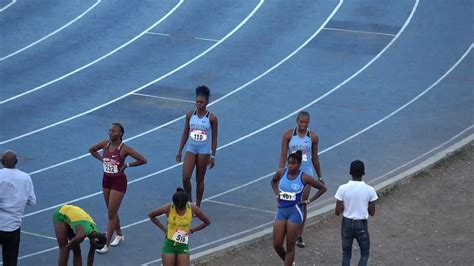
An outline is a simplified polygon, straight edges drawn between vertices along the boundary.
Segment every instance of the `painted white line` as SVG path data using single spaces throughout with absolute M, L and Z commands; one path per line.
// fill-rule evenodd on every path
M 397 109 L 393 112 L 374 123 L 349 137 L 321 151 L 317 154 L 321 155 L 349 141 L 388 119 L 401 111 L 407 107 L 418 99 L 425 94 L 434 87 L 442 80 L 453 70 L 457 67 L 460 62 L 464 59 L 472 48 L 473 48 L 474 44 L 471 45 L 458 61 L 443 75 L 434 83 L 430 87 L 419 94 L 401 107 Z M 275 172 L 270 173 L 255 179 L 242 185 L 238 186 L 223 192 L 210 197 L 202 201 L 208 201 L 223 195 L 247 186 L 269 177 L 273 175 Z M 229 143 L 225 145 L 218 148 L 221 149 L 227 147 Z M 143 220 L 134 224 L 138 224 L 147 220 Z M 462 133 L 466 132 L 466 130 L 463 130 Z M 469 130 L 472 126 L 468 128 Z
M 81 113 L 68 118 L 49 125 L 35 130 L 28 133 L 23 134 L 13 138 L 5 140 L 0 142 L 0 145 L 14 141 L 34 134 L 42 131 L 78 118 L 107 106 L 124 98 L 145 88 L 166 78 L 170 76 L 194 62 L 202 57 L 214 49 L 221 44 L 241 28 L 260 8 L 264 2 L 264 0 L 259 0 L 259 3 L 245 19 L 230 32 L 219 41 L 192 59 L 171 71 L 164 75 L 146 84 L 123 95 L 112 100 Z
M 218 39 L 204 38 L 195 37 L 194 39 L 198 40 L 207 41 L 213 42 L 217 42 L 219 41 Z
M 374 127 L 382 123 L 388 119 L 404 109 L 411 104 L 427 93 L 446 77 L 449 73 L 457 67 L 468 54 L 472 49 L 474 46 L 474 44 L 471 44 L 470 46 L 456 63 L 448 69 L 448 71 L 444 73 L 441 77 L 430 86 L 411 100 L 400 107 L 388 115 L 362 130 L 355 134 L 349 138 L 326 149 L 328 149 L 328 150 L 338 146 L 341 144 L 362 134 Z
M 474 139 L 474 134 L 473 134 L 439 153 L 431 157 L 424 162 L 392 178 L 389 181 L 378 184 L 376 190 L 380 191 L 386 188 L 385 187 L 397 182 L 402 179 L 406 178 L 415 174 L 423 169 L 425 169 L 441 159 L 444 158 L 450 153 L 459 149 Z M 194 260 L 204 256 L 217 253 L 231 247 L 235 247 L 262 237 L 271 234 L 273 228 L 271 227 L 262 228 L 262 226 L 258 226 L 250 229 L 248 231 L 259 229 L 258 232 L 252 234 L 236 240 L 226 242 L 216 247 L 205 250 L 195 254 L 191 255 L 191 260 Z M 324 200 L 314 205 L 311 205 L 307 210 L 317 208 L 316 210 L 308 211 L 307 219 L 309 219 L 321 215 L 327 214 L 334 211 L 335 205 L 335 199 L 331 197 Z M 269 225 L 272 223 L 265 223 L 265 225 Z M 201 246 L 194 248 L 196 249 L 201 248 Z M 159 262 L 156 260 L 152 262 Z
M 57 241 L 55 240 L 58 240 L 54 237 L 52 237 L 40 234 L 35 233 L 22 230 L 21 229 L 21 233 L 24 233 L 25 234 L 34 236 L 53 240 Z
M 314 39 L 327 24 L 332 18 L 340 7 L 343 1 L 341 0 L 329 16 L 324 22 L 319 29 L 318 29 L 303 43 L 291 53 L 276 64 L 255 78 L 228 93 L 212 102 L 207 106 L 211 106 L 240 91 L 265 76 L 272 71 L 284 63 L 292 57 L 302 49 L 308 43 Z M 174 119 L 144 132 L 124 140 L 124 142 L 130 141 L 134 139 L 139 138 L 169 125 L 180 120 L 185 118 L 184 114 L 183 116 Z M 87 153 L 82 155 L 59 163 L 28 173 L 30 175 L 34 175 L 63 165 L 89 156 L 89 153 Z M 172 168 L 173 168 L 179 165 L 173 165 Z M 0 144 L 4 144 L 1 141 Z M 158 174 L 159 172 L 153 173 Z
M 16 0 L 12 0 L 11 2 L 2 8 L 1 7 L 0 12 L 2 12 L 12 6 L 12 5 L 16 3 Z
M 207 202 L 209 202 L 213 203 L 227 206 L 241 208 L 256 211 L 268 213 L 274 214 L 277 212 L 273 211 L 270 211 L 262 209 L 245 206 L 236 204 L 228 203 L 219 201 L 211 200 L 208 199 Z
M 445 146 L 467 132 L 473 129 L 474 125 L 471 125 L 471 126 L 465 129 L 451 138 L 445 142 L 422 154 L 413 159 L 386 173 L 385 174 L 378 177 L 369 181 L 368 183 L 373 184 L 377 182 L 379 180 L 385 178 L 390 175 L 399 170 L 429 155 Z
M 218 42 L 221 41 L 217 39 L 207 38 L 194 37 L 193 39 L 198 40 L 214 42 Z M 172 37 L 170 34 L 154 32 L 149 31 L 151 32 L 147 32 L 146 34 L 155 35 L 161 36 Z M 190 39 L 193 37 L 189 37 Z
M 361 134 L 374 126 L 379 124 L 395 114 L 401 111 L 420 97 L 425 94 L 435 86 L 449 74 L 464 59 L 474 46 L 474 44 L 472 44 L 463 55 L 449 70 L 427 89 L 418 95 L 406 104 L 402 106 L 404 108 L 399 108 L 395 111 L 380 120 L 368 127 L 360 131 L 340 142 L 330 147 L 325 149 L 317 154 L 321 155 L 337 147 Z M 259 181 L 272 176 L 274 172 L 268 174 L 251 181 L 239 186 L 215 195 L 203 200 L 203 202 L 212 200 L 212 199 L 231 192 Z M 266 226 L 274 222 L 273 221 L 249 229 L 241 232 L 216 241 L 211 242 L 201 246 L 194 248 L 194 250 L 220 242 L 231 238 Z M 19 259 L 32 256 L 50 251 L 57 248 L 51 248 L 31 254 L 19 258 Z M 473 128 L 472 124 L 471 126 L 461 132 L 441 145 L 441 146 L 453 140 L 453 138 L 457 137 L 461 135 L 469 130 Z M 148 221 L 148 219 L 145 219 L 125 226 L 122 228 L 128 228 L 142 223 Z M 160 259 L 143 264 L 146 265 L 160 261 Z M 170 168 L 174 168 L 182 163 L 169 167 Z M 331 200 L 327 199 L 321 203 Z M 69 202 L 74 202 L 78 200 L 74 200 Z M 36 213 L 45 211 L 41 210 Z M 97 192 L 99 193 L 94 194 L 101 194 L 101 192 Z M 391 172 L 398 168 L 393 169 Z M 375 178 L 380 179 L 381 177 Z M 148 175 L 150 176 L 154 174 Z
M 233 238 L 250 232 L 267 226 L 274 223 L 274 221 L 272 221 L 267 223 L 266 223 L 240 232 L 229 236 L 218 239 L 196 247 L 195 248 L 191 248 L 190 251 L 194 251 L 194 250 L 203 248 L 220 242 L 228 240 Z M 161 260 L 162 259 L 158 259 L 142 264 L 143 265 L 147 265 L 160 262 Z
M 0 58 L 0 62 L 8 58 L 18 54 L 28 49 L 45 40 L 52 36 L 68 27 L 74 23 L 85 15 L 93 9 L 100 3 L 101 3 L 101 0 L 97 0 L 96 2 L 85 11 L 77 17 L 61 27 L 38 40 L 20 49 L 5 56 Z
M 164 16 L 144 31 L 127 42 L 99 58 L 93 61 L 62 76 L 41 85 L 29 90 L 9 98 L 4 100 L 0 101 L 0 104 L 3 104 L 26 95 L 50 85 L 55 83 L 77 73 L 93 65 L 114 54 L 132 43 L 141 37 L 147 32 L 165 20 L 174 12 L 181 6 L 184 0 L 179 0 L 179 2 Z M 19 137 L 4 141 L 0 143 L 1 144 L 7 143 L 12 141 L 35 133 L 41 131 L 45 129 L 61 123 L 56 123 L 54 124 L 43 128 L 23 135 Z
M 323 96 L 326 96 L 348 82 L 374 62 L 378 58 L 390 47 L 407 26 L 411 20 L 415 12 L 419 2 L 419 0 L 415 0 L 415 4 L 410 15 L 396 37 L 378 54 L 361 69 Z M 318 100 L 324 97 L 320 97 L 309 104 L 270 124 L 260 129 L 238 139 L 219 147 L 218 150 L 227 147 L 254 135 L 286 119 L 317 102 Z M 180 166 L 183 163 L 179 163 L 166 168 L 142 177 L 128 182 L 128 184 L 135 183 L 153 176 Z M 86 154 L 58 164 L 29 173 L 30 175 L 44 171 L 79 159 L 87 156 L 90 154 Z M 185 117 L 182 116 L 160 126 L 135 136 L 125 141 L 140 137 L 144 135 L 152 132 L 160 128 L 168 125 Z M 53 209 L 66 203 L 61 203 L 59 204 L 24 215 L 23 217 L 27 217 Z M 341 0 L 330 16 L 317 32 L 321 30 L 334 15 L 341 5 L 343 0 Z M 87 195 L 67 202 L 70 203 L 89 198 L 102 193 L 100 191 L 93 194 Z M 229 95 L 234 93 L 251 83 L 249 82 L 240 87 L 212 103 L 214 103 L 221 100 Z M 333 148 L 349 140 L 347 139 L 329 148 Z M 317 35 L 314 35 L 304 43 L 304 45 Z M 320 153 L 324 153 L 328 148 Z M 297 50 L 302 48 L 303 46 L 297 49 Z M 264 73 L 270 72 L 268 71 Z
M 177 98 L 172 98 L 160 96 L 146 94 L 138 93 L 134 93 L 131 95 L 135 95 L 145 97 L 155 98 L 167 100 L 183 102 L 190 103 L 195 103 L 195 101 L 186 100 Z
M 327 27 L 323 29 L 325 30 L 332 31 L 336 31 L 352 33 L 368 34 L 375 35 L 389 36 L 392 37 L 397 36 L 394 34 L 385 33 L 375 32 L 367 31 L 351 30 L 345 29 L 333 28 Z
M 164 36 L 168 37 L 170 36 L 169 34 L 161 33 L 154 32 L 148 31 L 150 32 L 146 32 L 146 34 L 153 35 Z
M 414 98 L 410 101 L 390 114 L 368 127 L 362 130 L 341 142 L 326 149 L 320 152 L 319 154 L 322 154 L 356 137 L 370 129 L 384 121 L 402 110 L 425 94 L 438 84 L 461 63 L 471 50 L 474 46 L 472 43 L 471 45 L 465 52 L 461 57 L 451 68 L 429 87 Z M 462 131 L 451 138 L 447 141 L 433 149 L 425 153 L 420 156 L 421 157 L 436 150 L 440 147 L 452 141 L 473 128 L 474 127 L 472 124 L 471 126 Z M 273 172 L 258 179 L 253 182 L 246 183 L 249 184 L 254 183 L 266 177 L 272 176 Z M 378 186 L 378 189 L 381 189 L 389 184 L 386 182 L 382 183 L 382 184 Z M 161 261 L 162 260 L 158 259 L 144 264 L 142 265 L 147 265 L 153 263 Z M 397 170 L 404 166 L 405 164 L 392 170 L 387 173 L 392 173 Z M 470 135 L 467 139 L 471 142 L 474 135 Z M 385 174 L 381 176 L 374 179 L 378 180 L 387 175 Z M 322 202 L 330 201 L 332 199 L 328 199 Z M 248 230 L 248 231 L 252 231 L 252 228 Z M 233 244 L 227 243 L 231 246 Z M 262 225 L 257 226 L 260 228 Z M 233 241 L 234 243 L 239 241 Z M 269 223 L 264 224 L 268 225 Z M 328 206 L 324 207 L 327 208 Z

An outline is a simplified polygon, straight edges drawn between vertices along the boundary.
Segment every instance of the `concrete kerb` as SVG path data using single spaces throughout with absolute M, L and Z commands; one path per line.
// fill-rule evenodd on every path
M 471 134 L 456 143 L 430 157 L 424 161 L 393 177 L 374 185 L 375 188 L 380 197 L 402 184 L 409 182 L 413 178 L 418 175 L 445 161 L 461 151 L 474 140 L 474 134 Z M 202 251 L 191 256 L 191 261 L 193 265 L 198 264 L 207 264 L 215 257 L 220 257 L 228 254 L 232 254 L 232 251 L 263 240 L 271 239 L 273 230 L 272 226 L 273 222 L 270 222 L 266 228 L 258 232 L 249 235 L 237 240 L 226 243 L 214 248 Z M 310 226 L 327 219 L 330 216 L 334 215 L 335 199 L 329 199 L 324 202 L 324 206 L 320 207 L 316 210 L 308 212 L 306 226 Z

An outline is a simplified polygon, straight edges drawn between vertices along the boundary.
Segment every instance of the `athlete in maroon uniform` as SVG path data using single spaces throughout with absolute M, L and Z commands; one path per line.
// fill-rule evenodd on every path
M 118 213 L 119 208 L 127 188 L 127 178 L 124 172 L 126 168 L 138 166 L 147 163 L 146 159 L 140 154 L 127 145 L 122 142 L 122 138 L 124 134 L 124 129 L 122 125 L 114 122 L 109 130 L 109 140 L 103 141 L 92 146 L 89 151 L 93 156 L 102 162 L 104 171 L 102 185 L 103 193 L 108 213 L 107 240 L 107 244 L 100 250 L 96 250 L 100 253 L 107 253 L 109 245 L 115 246 L 125 239 L 121 231 Z M 136 160 L 133 162 L 125 163 L 125 159 L 129 155 Z M 113 242 L 110 241 L 115 230 L 116 236 Z M 103 155 L 100 155 L 99 150 L 104 149 Z

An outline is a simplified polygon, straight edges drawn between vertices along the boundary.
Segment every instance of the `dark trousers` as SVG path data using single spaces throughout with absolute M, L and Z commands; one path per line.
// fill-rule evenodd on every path
M 2 247 L 3 266 L 16 266 L 17 264 L 18 256 L 19 252 L 20 236 L 20 227 L 16 230 L 11 232 L 1 231 L 0 232 L 0 244 Z
M 350 262 L 352 254 L 352 248 L 353 240 L 356 239 L 358 243 L 360 248 L 361 255 L 358 266 L 364 266 L 368 264 L 370 245 L 370 241 L 368 229 L 367 220 L 355 220 L 349 219 L 344 217 L 342 222 L 341 229 L 342 249 L 343 253 L 342 266 L 350 265 Z

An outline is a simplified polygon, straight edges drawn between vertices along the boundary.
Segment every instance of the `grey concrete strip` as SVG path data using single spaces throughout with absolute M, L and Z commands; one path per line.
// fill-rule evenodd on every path
M 409 169 L 393 177 L 374 185 L 375 188 L 379 194 L 383 193 L 405 182 L 420 173 L 432 167 L 438 163 L 448 158 L 455 153 L 474 140 L 474 134 L 471 134 L 466 137 Z M 228 251 L 253 243 L 260 240 L 269 239 L 272 235 L 273 228 L 271 223 L 267 223 L 268 227 L 260 231 L 236 240 L 228 242 L 217 247 L 210 249 L 191 255 L 191 261 L 202 263 L 216 256 L 224 255 Z M 334 212 L 335 203 L 335 199 L 330 199 L 323 202 L 324 207 L 320 207 L 316 210 L 308 212 L 306 226 L 316 223 L 318 221 L 323 219 Z

